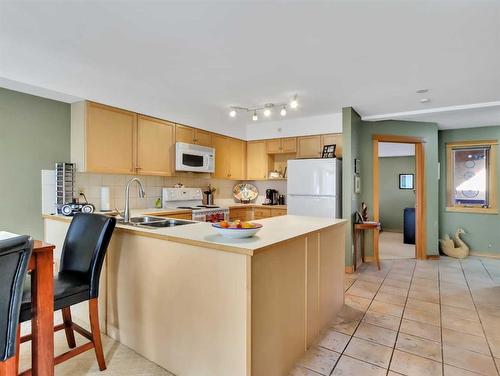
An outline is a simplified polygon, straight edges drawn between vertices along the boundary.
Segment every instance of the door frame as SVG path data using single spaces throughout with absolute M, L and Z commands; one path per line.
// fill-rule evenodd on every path
M 388 135 L 372 135 L 373 151 L 373 209 L 374 221 L 378 222 L 380 218 L 379 191 L 379 143 L 384 142 L 415 144 L 415 158 L 416 176 L 415 181 L 416 197 L 415 214 L 416 218 L 415 241 L 415 259 L 427 259 L 426 248 L 426 231 L 425 210 L 426 206 L 425 191 L 425 140 L 419 137 Z M 379 249 L 379 229 L 373 231 L 373 244 L 374 254 L 378 259 Z

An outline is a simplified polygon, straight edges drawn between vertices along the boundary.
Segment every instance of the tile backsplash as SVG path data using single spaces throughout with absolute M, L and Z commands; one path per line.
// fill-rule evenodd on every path
M 181 183 L 188 187 L 205 188 L 210 184 L 216 188 L 214 199 L 232 199 L 232 187 L 239 182 L 220 179 L 211 179 L 209 175 L 179 176 L 172 177 L 150 176 L 119 175 L 84 173 L 77 173 L 75 188 L 75 195 L 82 191 L 90 203 L 94 204 L 97 210 L 100 210 L 101 190 L 101 186 L 109 187 L 110 193 L 110 207 L 113 208 L 123 209 L 125 198 L 125 190 L 127 182 L 134 177 L 138 177 L 143 184 L 146 194 L 146 198 L 139 198 L 138 184 L 132 183 L 130 190 L 130 202 L 131 208 L 137 209 L 154 208 L 156 199 L 161 198 L 161 189 L 164 187 L 171 187 L 176 184 Z

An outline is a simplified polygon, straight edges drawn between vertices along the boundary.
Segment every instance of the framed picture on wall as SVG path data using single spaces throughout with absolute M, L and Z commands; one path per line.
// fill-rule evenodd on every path
M 360 173 L 360 160 L 356 158 L 354 160 L 354 173 L 359 175 Z
M 336 157 L 335 153 L 336 149 L 336 144 L 332 144 L 330 145 L 324 145 L 322 153 L 322 158 L 334 158 Z
M 412 190 L 414 189 L 414 174 L 399 174 L 399 189 L 403 189 Z

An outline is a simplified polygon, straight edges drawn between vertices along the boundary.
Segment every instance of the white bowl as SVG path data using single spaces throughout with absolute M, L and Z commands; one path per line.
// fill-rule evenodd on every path
M 219 223 L 213 223 L 212 226 L 216 232 L 225 237 L 235 239 L 248 238 L 253 236 L 259 231 L 262 226 L 261 224 L 253 224 L 257 227 L 249 228 L 226 228 L 220 227 Z

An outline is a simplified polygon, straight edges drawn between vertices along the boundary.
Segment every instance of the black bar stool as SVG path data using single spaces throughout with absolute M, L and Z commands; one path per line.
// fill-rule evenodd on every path
M 0 376 L 17 375 L 18 352 L 16 350 L 16 343 L 19 336 L 19 314 L 22 297 L 23 285 L 26 277 L 29 260 L 33 249 L 33 239 L 28 236 L 20 236 L 0 241 Z
M 54 331 L 64 329 L 70 350 L 56 357 L 53 362 L 57 365 L 94 347 L 98 364 L 101 371 L 107 369 L 101 341 L 98 312 L 99 279 L 106 251 L 116 224 L 116 219 L 102 215 L 78 213 L 74 217 L 69 227 L 62 250 L 60 269 L 54 280 L 54 311 L 62 310 L 63 324 L 54 327 Z M 89 315 L 91 332 L 72 322 L 70 306 L 89 300 Z M 31 320 L 31 293 L 30 289 L 31 283 L 25 283 L 20 315 L 20 322 Z M 75 342 L 74 331 L 91 341 L 77 347 Z M 21 342 L 29 341 L 32 337 L 29 335 L 21 338 Z

